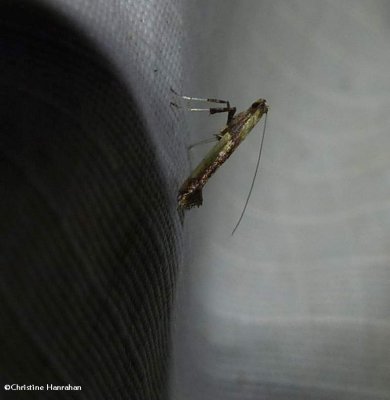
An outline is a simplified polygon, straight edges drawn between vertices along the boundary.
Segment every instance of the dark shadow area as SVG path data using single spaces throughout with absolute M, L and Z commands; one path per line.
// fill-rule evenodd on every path
M 0 222 L 0 368 L 1 384 L 80 385 L 84 399 L 165 399 L 170 312 L 176 265 L 175 232 L 170 219 L 168 202 L 163 181 L 139 110 L 133 97 L 106 59 L 64 17 L 31 2 L 1 2 L 0 7 Z M 81 398 L 77 391 L 40 392 L 28 392 L 28 398 Z M 26 393 L 14 391 L 13 398 L 24 398 Z

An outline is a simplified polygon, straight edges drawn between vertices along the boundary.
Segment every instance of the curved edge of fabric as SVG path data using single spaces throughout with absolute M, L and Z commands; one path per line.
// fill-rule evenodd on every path
M 149 120 L 145 120 L 145 101 L 138 99 L 146 93 L 138 93 L 121 74 L 114 61 L 107 58 L 65 17 L 51 8 L 35 2 L 5 2 L 0 5 L 1 52 L 0 163 L 2 194 L 0 201 L 1 237 L 0 318 L 2 326 L 0 368 L 3 384 L 68 385 L 81 387 L 84 398 L 99 399 L 124 398 L 165 399 L 170 339 L 169 326 L 176 271 L 181 261 L 181 227 L 174 202 L 173 186 L 178 179 L 169 163 L 178 147 L 156 148 Z M 167 130 L 174 123 L 170 113 L 161 124 Z M 164 162 L 160 155 L 171 152 Z

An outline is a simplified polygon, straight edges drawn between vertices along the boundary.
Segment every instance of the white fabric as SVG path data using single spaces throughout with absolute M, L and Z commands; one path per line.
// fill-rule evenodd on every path
M 203 208 L 191 210 L 186 221 L 191 237 L 189 266 L 183 273 L 178 302 L 174 372 L 172 379 L 172 398 L 180 400 L 281 399 L 390 399 L 390 264 L 390 157 L 389 111 L 390 107 L 390 9 L 387 1 L 313 1 L 304 0 L 257 1 L 204 0 L 187 3 L 185 26 L 191 39 L 187 52 L 185 95 L 217 97 L 230 100 L 240 111 L 262 96 L 271 105 L 260 172 L 245 216 L 235 236 L 229 236 L 243 207 L 253 174 L 262 131 L 260 125 L 205 187 Z M 225 116 L 190 115 L 191 143 L 204 139 L 224 123 Z M 190 154 L 193 167 L 208 147 L 203 145 Z

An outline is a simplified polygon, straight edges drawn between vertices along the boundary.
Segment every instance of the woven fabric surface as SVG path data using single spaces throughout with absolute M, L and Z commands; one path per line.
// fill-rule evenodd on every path
M 0 368 L 1 384 L 80 385 L 83 391 L 29 392 L 29 398 L 142 399 L 166 399 L 170 319 L 176 272 L 182 260 L 182 224 L 176 211 L 175 191 L 186 163 L 182 131 L 179 136 L 179 116 L 170 107 L 170 86 L 180 87 L 181 12 L 179 2 L 171 1 L 63 1 L 1 2 L 0 7 L 0 104 L 0 258 Z M 26 393 L 14 391 L 13 398 L 25 398 Z

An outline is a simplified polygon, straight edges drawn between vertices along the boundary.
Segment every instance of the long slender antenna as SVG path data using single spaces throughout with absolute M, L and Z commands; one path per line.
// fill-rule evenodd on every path
M 254 186 L 259 167 L 262 151 L 265 134 L 266 129 L 267 117 L 268 114 L 266 112 L 264 123 L 263 132 L 262 134 L 260 148 L 257 162 L 255 171 L 251 185 L 245 204 L 245 205 L 239 219 L 234 229 L 233 230 L 231 235 L 235 235 L 234 234 L 238 227 L 244 215 Z

